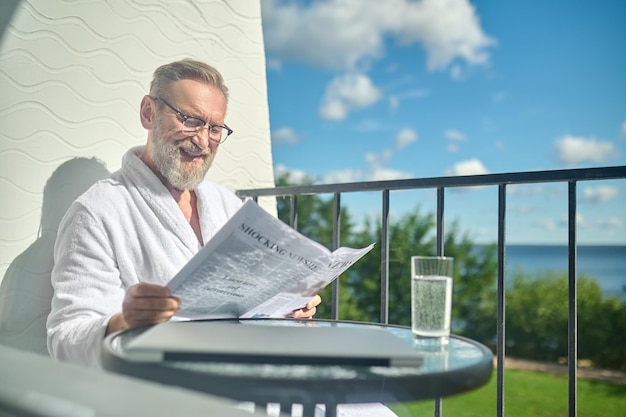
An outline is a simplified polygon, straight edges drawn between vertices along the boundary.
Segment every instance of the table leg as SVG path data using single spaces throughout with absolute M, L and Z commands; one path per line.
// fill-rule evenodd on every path
M 335 403 L 331 404 L 326 404 L 325 409 L 326 407 L 326 410 L 325 417 L 337 417 L 337 404 L 333 404 Z
M 303 403 L 302 406 L 302 416 L 305 417 L 315 417 L 316 408 L 316 404 L 314 403 Z

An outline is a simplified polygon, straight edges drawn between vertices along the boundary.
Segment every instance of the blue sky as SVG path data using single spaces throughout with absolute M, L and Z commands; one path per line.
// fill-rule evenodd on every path
M 626 0 L 589 1 L 573 0 L 503 2 L 484 0 L 339 0 L 293 1 L 262 0 L 273 159 L 276 174 L 289 171 L 295 180 L 304 175 L 325 183 L 626 165 Z M 542 184 L 508 188 L 507 240 L 512 243 L 566 243 L 566 184 Z M 579 243 L 609 243 L 626 244 L 626 181 L 579 182 Z M 454 190 L 446 195 L 446 219 L 453 220 L 478 243 L 496 241 L 497 189 L 488 189 Z M 410 210 L 434 211 L 435 195 L 431 192 L 392 192 L 392 216 Z M 380 212 L 380 196 L 348 195 L 342 200 L 356 218 Z

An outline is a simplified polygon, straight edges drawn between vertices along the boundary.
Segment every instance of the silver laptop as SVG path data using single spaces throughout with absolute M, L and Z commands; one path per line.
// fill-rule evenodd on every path
M 246 363 L 369 366 L 401 366 L 416 367 L 422 365 L 422 357 L 411 345 L 383 328 L 371 327 L 319 327 L 313 322 L 302 325 L 270 325 L 213 321 L 190 321 L 188 322 L 169 322 L 155 325 L 128 343 L 124 348 L 126 359 L 141 362 L 182 361 L 202 361 Z

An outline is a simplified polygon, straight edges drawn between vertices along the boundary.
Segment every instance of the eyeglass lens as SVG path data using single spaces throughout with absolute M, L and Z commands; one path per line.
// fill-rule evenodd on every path
M 183 133 L 197 133 L 205 127 L 205 122 L 193 117 L 188 117 L 182 121 L 183 129 Z M 229 135 L 228 130 L 220 126 L 216 126 L 207 124 L 206 125 L 209 131 L 209 137 L 216 141 L 224 141 Z

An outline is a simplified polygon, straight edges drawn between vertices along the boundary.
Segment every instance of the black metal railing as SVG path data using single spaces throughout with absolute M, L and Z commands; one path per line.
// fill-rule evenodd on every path
M 381 267 L 381 323 L 388 323 L 389 253 L 389 191 L 420 189 L 435 189 L 437 193 L 436 223 L 437 255 L 444 255 L 444 219 L 445 189 L 459 187 L 498 186 L 498 212 L 497 253 L 498 259 L 497 282 L 497 333 L 496 350 L 497 366 L 496 370 L 497 382 L 497 417 L 504 416 L 504 382 L 505 326 L 505 296 L 506 190 L 509 185 L 541 183 L 568 183 L 568 226 L 568 413 L 570 417 L 577 416 L 577 358 L 578 354 L 577 321 L 577 292 L 576 288 L 577 266 L 577 183 L 581 181 L 626 179 L 626 166 L 493 174 L 466 176 L 421 178 L 397 180 L 297 186 L 241 190 L 236 193 L 239 197 L 257 199 L 264 196 L 291 197 L 291 226 L 297 225 L 297 208 L 298 196 L 305 195 L 334 194 L 333 235 L 333 250 L 339 246 L 339 230 L 341 206 L 341 195 L 345 193 L 377 191 L 381 193 L 382 206 Z M 338 286 L 336 281 L 332 289 L 331 309 L 333 318 L 337 318 L 339 309 Z M 435 416 L 442 416 L 442 401 L 438 398 L 435 402 Z

